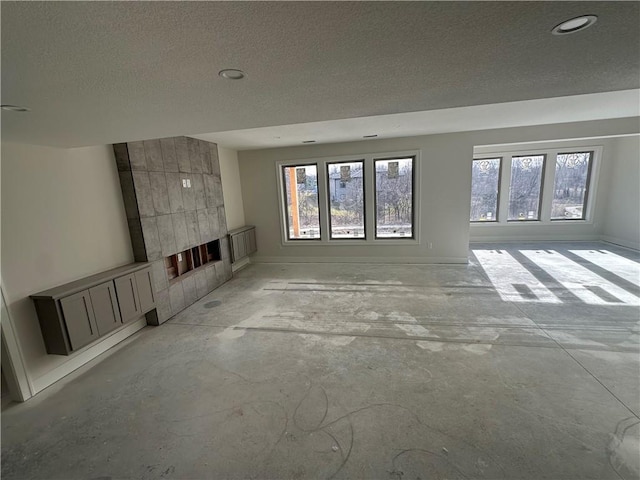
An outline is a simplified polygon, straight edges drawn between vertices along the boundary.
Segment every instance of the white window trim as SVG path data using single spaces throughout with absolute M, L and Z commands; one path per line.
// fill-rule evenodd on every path
M 474 155 L 472 160 L 501 158 L 501 175 L 499 189 L 498 219 L 494 222 L 470 222 L 470 228 L 522 227 L 526 225 L 534 227 L 542 225 L 546 226 L 555 225 L 585 224 L 590 225 L 594 223 L 594 216 L 603 150 L 603 145 L 583 145 L 575 146 L 569 145 L 561 147 L 545 149 L 498 150 L 489 152 L 485 151 L 481 154 Z M 584 219 L 562 220 L 551 220 L 551 208 L 555 179 L 555 162 L 558 154 L 577 152 L 584 152 L 592 150 L 593 154 L 586 210 Z M 539 220 L 520 221 L 516 220 L 508 221 L 509 198 L 512 157 L 525 155 L 545 155 L 544 177 L 541 190 L 542 198 Z
M 421 173 L 421 150 L 382 152 L 373 153 L 299 159 L 295 160 L 284 160 L 276 162 L 276 177 L 277 181 L 280 223 L 281 243 L 282 247 L 348 246 L 419 245 L 420 241 Z M 374 160 L 397 158 L 414 157 L 413 174 L 413 238 L 375 238 L 375 185 Z M 328 190 L 326 175 L 327 163 L 344 162 L 355 162 L 364 161 L 365 231 L 366 239 L 330 239 L 329 229 Z M 288 240 L 287 231 L 285 196 L 285 189 L 282 173 L 282 168 L 288 166 L 302 166 L 305 165 L 317 165 L 318 175 L 318 196 L 321 239 L 298 239 Z

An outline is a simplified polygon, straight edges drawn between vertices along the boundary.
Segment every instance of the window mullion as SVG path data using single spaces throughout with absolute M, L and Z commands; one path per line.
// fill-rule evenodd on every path
M 545 167 L 543 171 L 544 175 L 542 189 L 542 200 L 540 216 L 540 222 L 549 222 L 551 217 L 553 195 L 554 189 L 556 169 L 556 161 L 558 152 L 557 150 L 553 150 L 546 153 L 545 157 Z
M 328 201 L 328 193 L 326 173 L 327 169 L 327 161 L 320 161 L 317 168 L 318 172 L 317 180 L 318 184 L 318 202 L 320 226 L 320 238 L 322 242 L 328 242 L 330 237 L 329 230 Z
M 499 200 L 498 219 L 498 223 L 506 223 L 508 218 L 509 208 L 509 197 L 510 189 L 511 171 L 512 155 L 504 155 L 502 158 L 501 172 Z
M 364 184 L 365 192 L 365 224 L 366 240 L 369 242 L 373 242 L 375 235 L 375 192 L 374 187 L 375 177 L 373 157 L 371 156 L 366 156 L 364 160 L 364 170 L 365 180 Z

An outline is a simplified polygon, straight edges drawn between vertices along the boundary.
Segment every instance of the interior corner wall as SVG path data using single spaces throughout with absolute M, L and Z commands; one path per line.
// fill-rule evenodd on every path
M 239 168 L 238 157 L 238 151 L 222 147 L 218 144 L 218 151 L 226 216 L 228 230 L 232 230 L 241 227 L 245 225 L 244 207 L 243 202 Z
M 255 262 L 320 261 L 359 261 L 405 263 L 422 263 L 465 262 L 468 256 L 471 173 L 474 146 L 526 142 L 537 142 L 637 134 L 640 129 L 638 117 L 476 131 L 401 138 L 242 151 L 238 153 L 246 222 L 256 226 L 257 242 L 260 246 L 258 253 L 251 258 Z M 276 161 L 307 161 L 318 158 L 409 150 L 421 150 L 421 173 L 419 178 L 421 195 L 419 244 L 403 246 L 329 244 L 325 245 L 300 244 L 283 246 L 279 212 L 281 199 L 277 184 Z M 549 240 L 560 239 L 571 240 L 555 229 L 536 238 L 533 231 L 527 233 L 530 239 Z
M 602 239 L 623 246 L 640 250 L 640 136 L 621 137 L 614 140 L 612 146 L 610 183 L 607 188 L 608 194 Z
M 63 149 L 2 142 L 1 159 L 2 287 L 29 378 L 35 381 L 74 358 L 47 354 L 41 334 L 35 309 L 28 295 L 80 278 L 132 262 L 133 256 L 114 157 L 111 146 L 100 146 L 70 149 Z

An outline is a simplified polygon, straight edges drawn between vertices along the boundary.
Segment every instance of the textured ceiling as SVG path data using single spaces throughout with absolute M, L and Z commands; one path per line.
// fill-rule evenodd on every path
M 25 105 L 33 111 L 23 114 L 2 112 L 2 139 L 58 146 L 92 145 L 183 134 L 191 135 L 260 127 L 362 117 L 638 88 L 640 84 L 640 4 L 636 2 L 2 2 L 2 103 Z M 600 20 L 590 29 L 560 38 L 549 33 L 557 23 L 581 14 L 597 14 Z M 240 68 L 248 74 L 243 81 L 226 81 L 216 75 L 222 68 Z
M 640 116 L 640 89 L 610 92 L 462 107 L 425 111 L 295 124 L 244 129 L 196 135 L 195 137 L 239 150 L 294 146 L 312 140 L 316 143 L 338 143 L 358 140 L 371 141 L 365 136 L 374 134 L 378 139 L 526 126 L 564 123 Z M 636 131 L 640 133 L 640 122 L 636 121 Z

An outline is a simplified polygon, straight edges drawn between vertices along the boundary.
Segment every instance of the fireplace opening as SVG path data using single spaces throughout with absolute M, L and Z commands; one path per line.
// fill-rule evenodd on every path
M 220 240 L 216 240 L 200 245 L 164 258 L 168 279 L 173 280 L 189 272 L 202 267 L 207 263 L 221 261 Z

